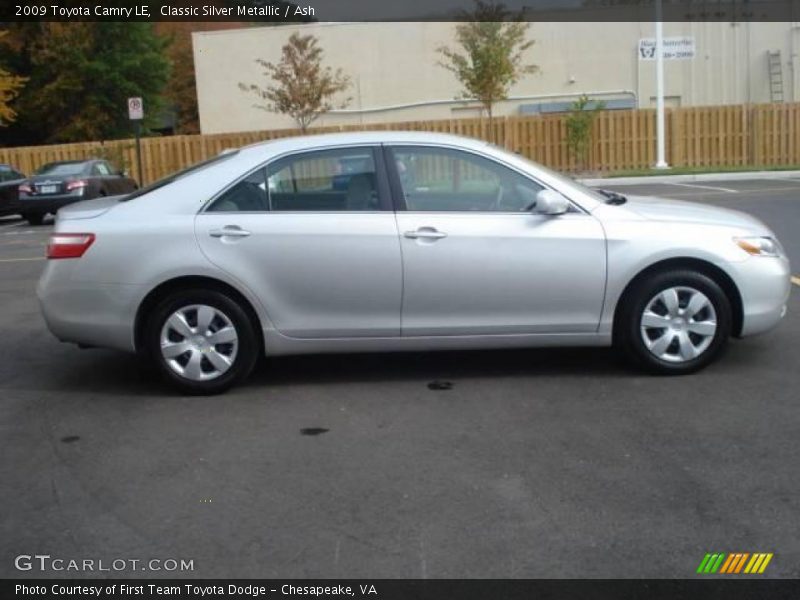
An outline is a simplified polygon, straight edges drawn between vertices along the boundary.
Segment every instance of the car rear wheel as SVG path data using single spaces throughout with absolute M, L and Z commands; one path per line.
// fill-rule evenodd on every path
M 258 344 L 254 326 L 244 309 L 227 295 L 213 290 L 188 290 L 174 293 L 162 300 L 151 313 L 146 324 L 144 340 L 148 356 L 165 379 L 183 392 L 194 395 L 207 395 L 220 393 L 242 380 L 253 370 L 258 354 Z
M 691 271 L 670 271 L 652 275 L 637 284 L 624 299 L 615 334 L 616 342 L 634 362 L 653 372 L 664 374 L 686 374 L 702 369 L 715 359 L 723 349 L 731 333 L 731 308 L 725 293 L 715 281 L 702 273 Z
M 44 213 L 23 213 L 22 215 L 24 219 L 28 221 L 30 225 L 42 225 L 44 217 Z

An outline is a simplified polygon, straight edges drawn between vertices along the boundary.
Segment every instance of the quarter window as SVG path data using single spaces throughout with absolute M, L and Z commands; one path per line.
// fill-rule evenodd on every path
M 441 148 L 417 147 L 395 147 L 392 152 L 407 211 L 444 211 L 519 212 L 531 210 L 535 204 L 537 193 L 545 188 L 534 181 L 494 161 L 466 152 Z

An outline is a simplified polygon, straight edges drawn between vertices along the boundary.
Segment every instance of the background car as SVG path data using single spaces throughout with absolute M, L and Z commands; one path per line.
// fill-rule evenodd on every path
M 644 369 L 667 375 L 696 372 L 716 358 L 729 339 L 768 331 L 784 317 L 791 284 L 788 258 L 772 232 L 761 221 L 743 213 L 694 203 L 599 193 L 512 153 L 480 141 L 444 135 L 404 132 L 365 132 L 276 140 L 230 152 L 125 197 L 96 199 L 60 210 L 37 292 L 48 328 L 62 341 L 140 352 L 166 379 L 187 393 L 217 393 L 246 377 L 260 356 L 311 353 L 559 346 L 616 346 Z M 342 190 L 342 164 L 356 165 Z
M 45 215 L 49 213 L 54 214 L 61 207 L 82 200 L 105 196 L 110 196 L 130 193 L 138 187 L 136 182 L 122 171 L 114 168 L 108 161 L 96 159 L 88 160 L 53 162 L 41 167 L 29 178 L 18 186 L 20 211 L 24 218 L 34 225 L 41 224 Z
M 19 213 L 18 191 L 18 187 L 21 181 L 25 179 L 25 175 L 17 169 L 7 164 L 0 164 L 0 216 L 10 215 Z

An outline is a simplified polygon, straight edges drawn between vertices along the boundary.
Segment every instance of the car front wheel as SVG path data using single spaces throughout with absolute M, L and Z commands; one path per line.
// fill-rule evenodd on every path
M 225 294 L 212 290 L 188 290 L 174 293 L 162 300 L 151 313 L 146 325 L 145 340 L 147 353 L 159 372 L 172 384 L 185 393 L 196 395 L 207 395 L 220 393 L 242 380 L 253 370 L 258 354 L 258 342 L 253 323 L 240 305 Z
M 648 276 L 633 288 L 623 301 L 615 335 L 616 341 L 633 361 L 651 371 L 663 374 L 684 374 L 697 371 L 712 362 L 723 349 L 731 333 L 731 308 L 727 296 L 715 281 L 702 273 L 691 271 L 669 271 Z

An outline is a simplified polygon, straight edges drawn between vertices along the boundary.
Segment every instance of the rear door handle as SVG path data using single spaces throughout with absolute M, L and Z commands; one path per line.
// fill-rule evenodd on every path
M 252 234 L 248 231 L 244 230 L 237 226 L 227 226 L 221 229 L 214 229 L 209 231 L 209 235 L 214 238 L 231 237 L 238 237 L 242 238 L 250 236 Z
M 423 227 L 418 229 L 415 231 L 407 231 L 403 233 L 404 237 L 411 239 L 439 239 L 447 237 L 447 233 L 441 232 L 434 228 L 427 228 Z

